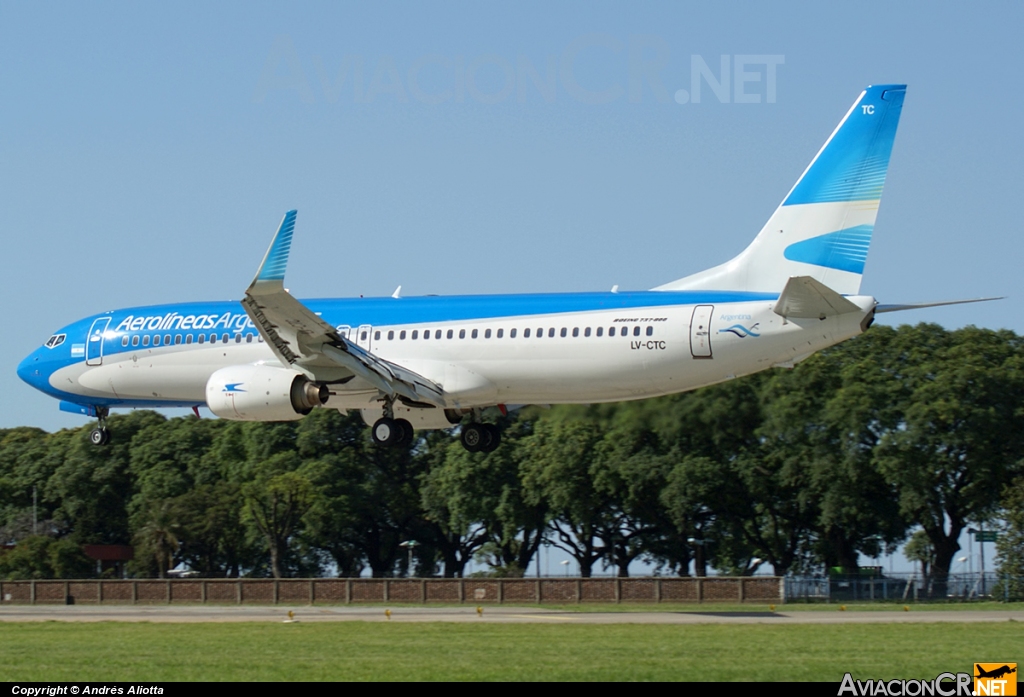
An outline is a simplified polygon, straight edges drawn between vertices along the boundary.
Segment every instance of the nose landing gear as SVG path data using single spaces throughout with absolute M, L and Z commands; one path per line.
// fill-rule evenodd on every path
M 109 413 L 109 409 L 105 407 L 96 407 L 95 409 L 98 419 L 98 427 L 94 429 L 90 432 L 89 438 L 92 445 L 97 446 L 107 445 L 110 441 L 110 432 L 106 424 L 106 420 Z

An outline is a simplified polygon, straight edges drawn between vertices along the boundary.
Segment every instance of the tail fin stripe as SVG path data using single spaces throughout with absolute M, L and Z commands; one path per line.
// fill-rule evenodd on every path
M 858 225 L 791 244 L 784 251 L 785 259 L 859 274 L 863 273 L 874 225 Z

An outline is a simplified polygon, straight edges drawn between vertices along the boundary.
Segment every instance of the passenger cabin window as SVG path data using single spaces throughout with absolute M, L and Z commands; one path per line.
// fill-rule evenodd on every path
M 596 336 L 598 337 L 602 337 L 603 335 L 603 327 L 597 327 L 596 332 Z
M 253 337 L 254 336 L 250 333 L 248 334 L 246 334 L 246 343 L 252 343 Z
M 435 331 L 435 337 L 434 335 L 435 340 L 440 340 L 442 337 L 442 331 L 439 329 Z
M 419 339 L 418 338 L 419 333 L 418 330 L 413 330 L 411 337 L 412 341 L 413 340 Z
M 503 338 L 503 329 L 501 328 L 497 329 L 496 338 Z
M 641 327 L 639 326 L 635 326 L 633 331 L 633 335 L 636 336 L 640 336 L 641 332 Z
M 487 339 L 491 338 L 491 333 L 492 333 L 490 328 L 489 328 L 487 329 L 486 329 L 484 334 L 484 338 Z
M 615 336 L 615 328 L 614 326 L 609 328 L 608 332 L 608 336 L 610 337 Z
M 182 335 L 178 334 L 180 335 L 175 335 L 175 339 L 174 341 L 175 345 L 180 345 L 182 342 Z
M 204 344 L 205 342 L 205 335 L 203 334 L 199 334 L 197 340 L 199 344 Z
M 139 344 L 139 336 L 135 334 L 132 338 L 132 346 L 136 348 Z
M 465 329 L 460 329 L 459 332 L 459 337 L 460 339 L 464 339 L 466 337 L 466 333 Z
M 513 339 L 516 338 L 517 329 L 516 328 L 512 328 L 509 333 L 509 337 Z
M 379 341 L 381 337 L 381 332 L 382 331 L 378 330 L 374 332 L 374 339 L 375 341 Z
M 193 340 L 193 336 L 192 334 L 188 334 L 185 338 L 185 342 L 188 346 L 188 344 L 192 344 Z
M 579 328 L 575 328 L 575 326 L 572 331 L 572 336 L 574 337 L 578 337 L 579 335 Z
M 590 337 L 591 335 L 591 328 L 589 327 L 588 326 L 585 330 L 584 335 L 586 337 Z
M 472 338 L 474 339 L 478 338 L 478 331 L 477 329 L 473 329 L 472 332 Z
M 395 334 L 393 330 L 389 330 L 388 335 L 387 337 L 389 341 L 394 339 L 394 334 Z
M 154 335 L 153 338 L 153 345 L 155 346 L 159 346 L 161 342 L 161 336 L 159 335 Z
M 648 336 L 652 336 L 653 334 L 653 326 L 647 326 L 646 329 L 646 335 Z
M 448 330 L 447 331 L 447 339 L 452 339 L 453 337 L 453 331 L 454 330 L 450 329 Z
M 164 345 L 170 345 L 171 343 L 171 335 L 164 335 L 164 339 L 163 341 Z
M 563 327 L 560 331 L 560 335 L 563 339 L 564 338 L 567 336 L 567 329 Z
M 122 347 L 127 347 L 129 342 L 129 338 L 126 334 L 122 338 Z
M 530 328 L 525 328 L 524 331 L 524 338 L 530 338 L 530 334 L 531 332 Z
M 548 331 L 548 337 L 552 339 L 555 335 L 555 328 L 551 327 Z
M 401 330 L 399 335 L 399 339 L 401 340 L 405 340 L 406 338 L 406 332 L 405 330 Z

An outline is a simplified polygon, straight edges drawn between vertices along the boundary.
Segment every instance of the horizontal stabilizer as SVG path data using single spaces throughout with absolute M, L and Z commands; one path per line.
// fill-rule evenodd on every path
M 911 310 L 942 306 L 962 304 L 991 301 L 1005 299 L 1005 296 L 998 297 L 967 299 L 948 301 L 908 304 L 879 304 L 875 309 L 875 313 L 881 313 Z
M 785 318 L 825 319 L 832 316 L 861 311 L 858 306 L 822 283 L 808 276 L 797 276 L 789 279 L 774 309 L 775 313 Z

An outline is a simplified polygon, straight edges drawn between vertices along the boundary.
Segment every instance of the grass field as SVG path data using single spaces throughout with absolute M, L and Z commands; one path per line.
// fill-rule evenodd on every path
M 981 623 L 829 625 L 671 625 L 604 624 L 598 625 L 492 624 L 334 622 L 330 623 L 77 623 L 55 622 L 9 623 L 0 624 L 0 681 L 389 680 L 686 680 L 690 681 L 783 680 L 839 681 L 847 670 L 857 678 L 933 678 L 943 671 L 969 672 L 974 661 L 1021 661 L 1024 657 L 1024 624 L 1015 622 Z

